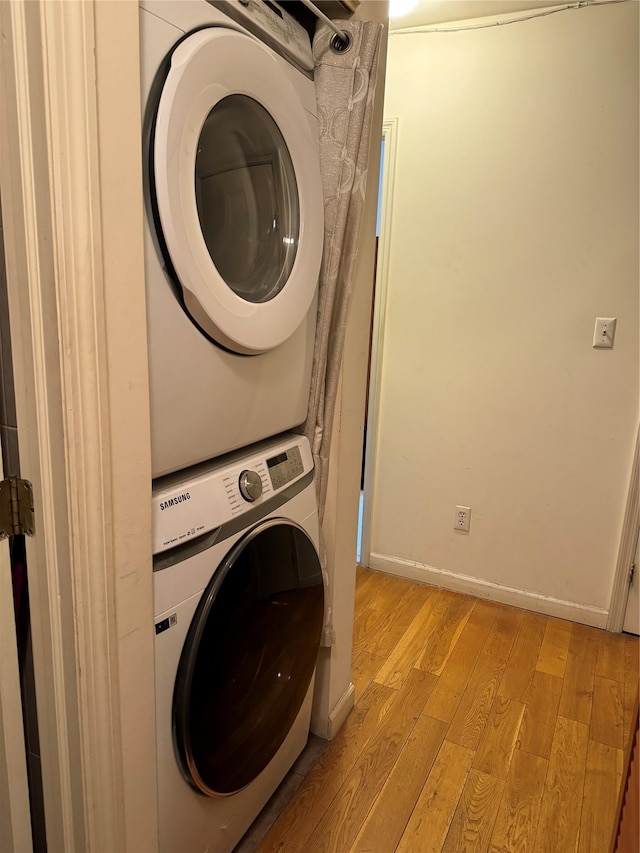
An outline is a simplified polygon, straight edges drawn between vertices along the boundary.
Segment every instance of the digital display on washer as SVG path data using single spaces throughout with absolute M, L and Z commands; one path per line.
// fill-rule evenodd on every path
M 273 457 L 267 459 L 266 462 L 273 489 L 277 490 L 303 473 L 304 469 L 299 447 L 294 447 Z
M 285 452 L 278 455 L 267 460 L 267 464 L 268 468 L 273 468 L 282 463 L 287 461 L 287 453 Z

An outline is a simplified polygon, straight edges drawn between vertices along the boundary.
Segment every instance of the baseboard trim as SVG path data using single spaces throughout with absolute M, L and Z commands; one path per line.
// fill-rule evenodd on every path
M 330 713 L 327 725 L 327 731 L 325 737 L 330 740 L 336 736 L 355 704 L 355 689 L 354 684 L 350 682 L 348 687 Z
M 371 553 L 369 563 L 370 568 L 454 591 L 466 593 L 479 598 L 487 599 L 548 615 L 600 628 L 607 628 L 608 611 L 606 610 L 553 598 L 440 569 L 432 566 L 379 554 Z

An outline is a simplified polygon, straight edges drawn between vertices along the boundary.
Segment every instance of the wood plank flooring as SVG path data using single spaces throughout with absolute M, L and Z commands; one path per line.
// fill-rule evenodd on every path
M 352 678 L 356 688 L 356 706 L 342 728 L 256 849 L 262 853 L 394 853 L 460 853 L 464 851 L 495 853 L 604 853 L 609 848 L 638 678 L 638 640 L 512 608 L 359 568 L 357 573 Z

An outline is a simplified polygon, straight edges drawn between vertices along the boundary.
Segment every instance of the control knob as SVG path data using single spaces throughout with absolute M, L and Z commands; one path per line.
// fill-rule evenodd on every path
M 252 502 L 258 499 L 262 494 L 262 481 L 260 475 L 255 471 L 247 469 L 241 472 L 239 479 L 239 488 L 242 496 L 247 502 Z

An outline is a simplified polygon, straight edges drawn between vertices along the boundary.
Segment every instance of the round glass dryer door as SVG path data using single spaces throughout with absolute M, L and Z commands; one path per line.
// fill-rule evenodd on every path
M 183 774 L 192 786 L 208 796 L 228 795 L 243 789 L 266 767 L 284 741 L 299 712 L 311 682 L 319 648 L 324 608 L 324 592 L 320 563 L 315 546 L 300 526 L 280 518 L 260 523 L 233 547 L 206 588 L 191 624 L 178 669 L 173 703 L 174 739 Z
M 272 299 L 280 292 L 290 277 L 298 246 L 300 226 L 300 214 L 295 172 L 283 137 L 269 113 L 256 101 L 244 95 L 229 95 L 210 111 L 201 132 L 195 162 L 195 192 L 200 226 L 212 261 L 227 285 L 236 295 L 250 302 L 259 303 Z
M 221 345 L 237 353 L 254 354 L 270 350 L 285 341 L 299 327 L 311 305 L 317 284 L 322 248 L 323 212 L 316 121 L 307 111 L 286 67 L 268 48 L 248 35 L 222 28 L 210 28 L 193 33 L 176 47 L 160 96 L 154 130 L 152 161 L 158 220 L 170 262 L 182 292 L 186 310 L 205 333 Z M 301 77 L 302 86 L 311 83 Z

